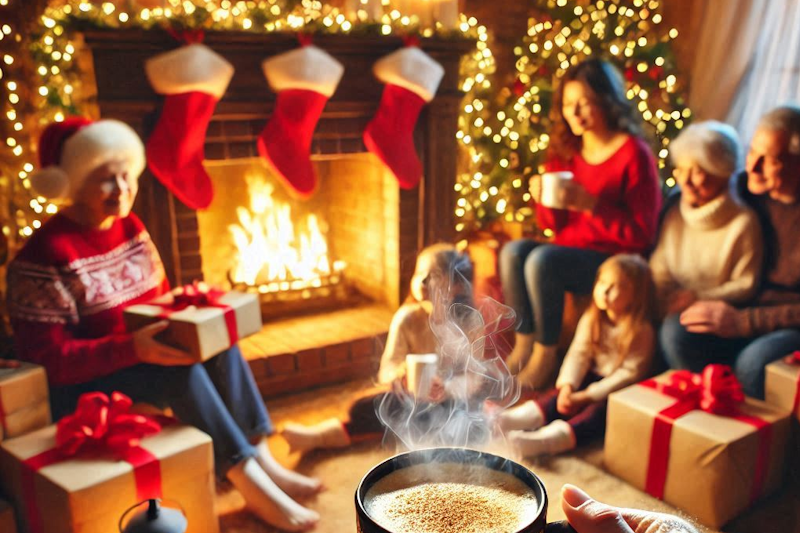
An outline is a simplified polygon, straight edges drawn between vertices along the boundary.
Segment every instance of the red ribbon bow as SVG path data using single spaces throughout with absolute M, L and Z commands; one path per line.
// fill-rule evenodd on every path
M 798 350 L 787 356 L 784 360 L 787 364 L 789 364 L 800 365 L 800 350 Z
M 73 457 L 105 455 L 111 454 L 116 458 L 130 463 L 133 467 L 138 500 L 161 498 L 161 482 L 160 465 L 158 459 L 139 445 L 142 438 L 159 432 L 163 426 L 151 418 L 130 412 L 132 400 L 122 393 L 113 392 L 110 398 L 100 391 L 81 395 L 76 411 L 58 422 L 56 432 L 56 447 L 25 459 L 21 482 L 29 528 L 32 533 L 41 533 L 43 529 L 36 493 L 34 473 L 49 465 L 55 464 Z
M 220 306 L 219 300 L 225 293 L 225 291 L 211 287 L 204 283 L 195 281 L 192 284 L 177 288 L 173 292 L 173 302 L 170 307 L 174 309 L 184 309 L 192 305 L 200 307 L 205 306 Z
M 669 375 L 666 380 L 658 381 L 652 379 L 641 382 L 640 385 L 654 389 L 663 394 L 673 398 L 677 401 L 659 412 L 654 420 L 645 490 L 655 498 L 663 498 L 668 466 L 671 433 L 674 422 L 682 416 L 697 409 L 716 415 L 730 417 L 753 426 L 757 429 L 759 436 L 759 447 L 751 496 L 752 501 L 760 495 L 764 480 L 771 440 L 771 426 L 762 419 L 741 413 L 740 407 L 745 398 L 741 385 L 730 367 L 726 365 L 713 364 L 705 367 L 702 373 L 695 374 L 687 370 L 679 370 Z

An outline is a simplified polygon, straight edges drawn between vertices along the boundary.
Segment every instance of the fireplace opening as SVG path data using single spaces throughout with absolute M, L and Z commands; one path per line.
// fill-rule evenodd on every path
M 399 252 L 398 247 L 398 188 L 394 179 L 369 153 L 314 157 L 313 162 L 320 181 L 318 190 L 310 199 L 300 200 L 292 196 L 260 158 L 249 158 L 207 161 L 205 165 L 216 191 L 214 200 L 209 209 L 197 213 L 204 278 L 209 284 L 258 293 L 264 319 L 281 318 L 373 302 L 395 307 L 398 303 Z

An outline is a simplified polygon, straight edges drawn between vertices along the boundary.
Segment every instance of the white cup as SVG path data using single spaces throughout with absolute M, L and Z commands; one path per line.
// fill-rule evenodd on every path
M 406 374 L 408 390 L 418 398 L 423 399 L 428 399 L 433 380 L 437 372 L 438 362 L 438 355 L 434 353 L 428 353 L 424 354 L 407 354 L 406 359 L 407 374 Z
M 566 207 L 562 200 L 563 196 L 562 192 L 574 177 L 573 173 L 569 171 L 545 172 L 541 177 L 542 181 L 541 204 L 547 207 L 556 208 L 562 208 Z

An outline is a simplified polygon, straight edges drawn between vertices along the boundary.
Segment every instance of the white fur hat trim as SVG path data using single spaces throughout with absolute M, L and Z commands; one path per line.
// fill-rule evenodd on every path
M 444 68 L 427 54 L 417 47 L 406 47 L 381 58 L 375 64 L 373 70 L 375 75 L 381 82 L 402 87 L 418 95 L 428 103 L 433 99 L 444 74 Z
M 148 59 L 145 64 L 145 71 L 151 85 L 156 92 L 163 95 L 171 95 L 192 92 L 199 92 L 210 94 L 218 99 L 224 94 L 234 73 L 234 68 L 228 61 L 208 47 L 202 44 L 190 44 Z
M 135 131 L 126 124 L 117 120 L 107 119 L 98 121 L 81 128 L 64 142 L 59 166 L 51 166 L 34 173 L 30 176 L 31 184 L 37 194 L 53 199 L 72 197 L 90 173 L 104 164 L 112 161 L 121 160 L 127 162 L 129 174 L 138 177 L 144 169 L 146 163 L 144 145 Z
M 276 92 L 288 89 L 306 89 L 331 97 L 335 91 L 344 72 L 344 66 L 329 54 L 316 46 L 310 45 L 268 58 L 262 62 L 262 68 L 265 76 L 271 88 Z

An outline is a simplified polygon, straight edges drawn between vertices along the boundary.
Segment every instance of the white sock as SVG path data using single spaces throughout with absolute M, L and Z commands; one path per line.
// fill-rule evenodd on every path
M 548 346 L 538 343 L 534 343 L 533 350 L 531 357 L 524 369 L 518 375 L 519 382 L 524 386 L 535 389 L 542 389 L 552 378 L 557 366 L 557 345 Z
M 286 493 L 293 498 L 302 498 L 314 495 L 323 489 L 322 483 L 318 479 L 306 476 L 283 467 L 272 455 L 265 438 L 256 446 L 259 454 L 257 460 L 261 467 L 274 482 Z
M 507 432 L 513 430 L 535 430 L 541 427 L 544 422 L 544 416 L 539 406 L 532 399 L 505 410 L 498 415 L 497 423 L 503 432 Z
M 256 459 L 252 457 L 237 464 L 228 471 L 227 477 L 244 498 L 250 510 L 265 522 L 282 530 L 293 532 L 306 531 L 314 527 L 319 520 L 318 513 L 302 506 L 296 502 L 280 489 L 261 467 Z
M 534 343 L 534 334 L 515 333 L 515 343 L 513 348 L 506 360 L 506 364 L 510 372 L 515 375 L 519 373 L 526 365 L 530 359 Z
M 523 457 L 534 457 L 546 454 L 555 454 L 576 448 L 575 437 L 571 427 L 565 420 L 555 420 L 546 426 L 535 431 L 511 431 L 508 435 L 509 444 Z
M 281 434 L 289 444 L 291 449 L 294 451 L 306 452 L 317 448 L 338 448 L 350 446 L 351 440 L 341 421 L 335 418 L 330 418 L 319 423 L 307 426 L 293 423 L 288 423 L 284 425 Z

